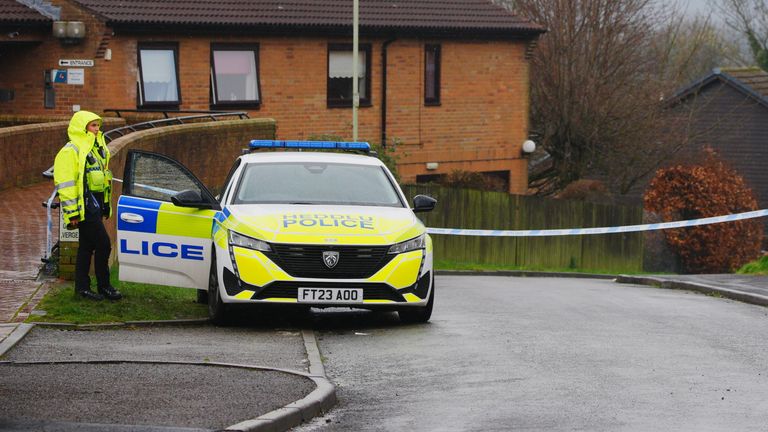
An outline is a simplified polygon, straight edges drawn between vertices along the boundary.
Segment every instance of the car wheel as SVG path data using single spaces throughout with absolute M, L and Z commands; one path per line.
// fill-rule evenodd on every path
M 222 325 L 226 324 L 226 313 L 227 309 L 226 304 L 222 301 L 219 290 L 219 284 L 217 274 L 217 268 L 215 254 L 211 264 L 211 268 L 209 276 L 209 285 L 207 293 L 207 298 L 209 315 L 209 319 L 216 325 Z
M 428 301 L 426 306 L 413 308 L 402 309 L 398 311 L 398 314 L 401 322 L 406 323 L 427 323 L 431 317 L 434 302 L 435 290 L 434 282 L 431 290 Z

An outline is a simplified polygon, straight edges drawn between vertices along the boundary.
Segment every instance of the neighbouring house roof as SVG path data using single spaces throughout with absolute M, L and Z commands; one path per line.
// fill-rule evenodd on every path
M 669 101 L 672 104 L 679 102 L 692 95 L 696 94 L 709 85 L 717 81 L 724 83 L 733 87 L 768 108 L 768 72 L 758 68 L 754 67 L 752 68 L 728 68 L 726 69 L 716 68 L 708 75 L 700 79 L 678 91 Z
M 125 29 L 134 26 L 139 29 L 147 26 L 171 28 L 205 27 L 294 29 L 298 28 L 324 31 L 343 30 L 351 33 L 352 21 L 352 0 L 168 0 L 161 2 L 150 0 L 75 0 L 81 5 L 99 15 L 111 26 Z M 509 37 L 534 36 L 544 32 L 544 28 L 488 0 L 360 0 L 359 15 L 361 34 L 381 33 L 387 31 L 432 32 L 465 37 L 473 35 L 482 36 L 496 35 Z
M 0 0 L 0 25 L 27 24 L 37 24 L 41 25 L 50 24 L 52 20 L 39 12 L 37 10 L 27 6 L 15 0 Z

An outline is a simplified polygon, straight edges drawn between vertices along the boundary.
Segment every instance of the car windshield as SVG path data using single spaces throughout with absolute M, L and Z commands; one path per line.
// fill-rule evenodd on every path
M 381 166 L 313 162 L 309 163 L 292 162 L 290 163 L 252 163 L 244 167 L 244 172 L 240 179 L 233 202 L 235 204 L 277 203 L 313 205 L 325 204 L 400 207 L 404 206 L 394 186 Z

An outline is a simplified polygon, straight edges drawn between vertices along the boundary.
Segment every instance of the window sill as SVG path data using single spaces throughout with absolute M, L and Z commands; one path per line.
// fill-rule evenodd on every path
M 328 100 L 327 103 L 327 108 L 352 108 L 352 101 L 332 101 Z M 372 103 L 369 101 L 361 101 L 359 107 L 360 108 L 365 108 L 372 107 Z
M 260 102 L 245 102 L 243 103 L 228 103 L 212 104 L 208 106 L 212 110 L 259 110 L 261 105 Z
M 141 111 L 142 110 L 174 110 L 178 111 L 180 107 L 180 103 L 151 103 L 137 106 L 137 110 Z

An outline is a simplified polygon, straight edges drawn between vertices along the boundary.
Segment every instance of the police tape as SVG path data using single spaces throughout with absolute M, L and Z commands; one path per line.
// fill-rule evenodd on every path
M 680 221 L 650 224 L 608 227 L 539 230 L 491 230 L 469 229 L 435 228 L 427 228 L 428 234 L 470 236 L 497 237 L 530 237 L 555 236 L 591 235 L 649 231 L 697 226 L 757 218 L 768 216 L 768 209 L 712 217 Z

